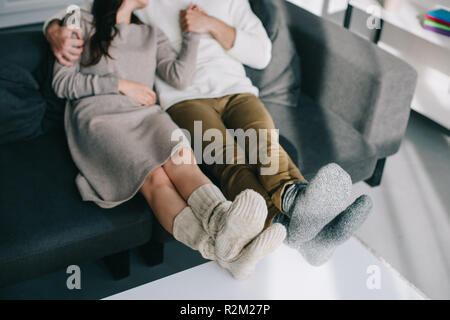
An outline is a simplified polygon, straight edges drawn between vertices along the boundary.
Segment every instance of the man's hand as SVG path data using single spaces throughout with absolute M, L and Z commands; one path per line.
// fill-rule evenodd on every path
M 156 94 L 151 88 L 145 85 L 135 82 L 123 79 L 119 79 L 119 92 L 124 95 L 132 98 L 142 105 L 145 106 L 152 106 L 156 104 L 156 98 L 157 100 Z
M 180 22 L 182 30 L 186 32 L 208 33 L 219 42 L 219 43 L 225 50 L 229 50 L 233 47 L 236 37 L 236 30 L 232 27 L 220 20 L 210 16 L 199 6 L 191 4 L 186 10 L 180 10 Z
M 56 58 L 60 64 L 68 67 L 72 67 L 79 58 L 83 50 L 84 41 L 81 29 L 70 29 L 64 26 L 62 27 L 60 26 L 58 21 L 54 21 L 47 27 L 46 37 Z M 76 33 L 77 39 L 71 37 Z

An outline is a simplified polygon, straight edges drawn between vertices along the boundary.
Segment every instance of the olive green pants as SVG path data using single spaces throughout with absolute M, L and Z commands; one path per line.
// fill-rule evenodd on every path
M 209 129 L 219 130 L 224 138 L 231 135 L 231 139 L 221 139 L 221 155 L 217 155 L 224 160 L 203 166 L 214 179 L 219 183 L 222 190 L 227 198 L 232 200 L 242 191 L 246 189 L 253 189 L 262 195 L 266 200 L 269 212 L 266 227 L 271 224 L 274 217 L 282 211 L 282 197 L 285 187 L 295 182 L 306 181 L 291 159 L 278 143 L 278 136 L 276 142 L 270 134 L 270 130 L 275 128 L 274 121 L 259 98 L 251 94 L 238 94 L 212 99 L 201 99 L 184 101 L 171 107 L 167 111 L 177 125 L 181 128 L 190 132 L 192 144 L 195 139 L 194 135 L 199 133 L 194 130 L 194 122 L 201 121 L 202 147 L 203 151 L 212 143 L 203 136 Z M 250 143 L 250 139 L 245 139 L 243 145 L 226 129 L 242 129 L 245 133 L 249 128 L 258 135 L 257 143 Z M 259 154 L 260 150 L 267 153 L 272 161 L 278 161 L 277 165 L 273 166 L 273 163 L 267 163 L 267 157 L 264 162 L 259 158 L 254 162 L 250 161 L 251 155 Z M 275 167 L 276 171 L 269 174 L 261 174 L 262 168 Z M 266 136 L 265 143 L 260 143 L 259 135 Z M 227 154 L 233 154 L 232 159 L 226 158 Z M 245 159 L 239 156 L 245 154 Z M 231 153 L 226 152 L 232 150 Z

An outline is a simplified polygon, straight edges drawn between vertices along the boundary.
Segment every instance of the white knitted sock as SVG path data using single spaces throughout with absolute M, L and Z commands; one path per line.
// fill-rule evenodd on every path
M 214 233 L 210 225 L 210 220 L 215 210 L 218 206 L 227 202 L 227 200 L 219 188 L 213 184 L 205 184 L 195 190 L 189 197 L 188 201 L 188 205 L 191 207 L 194 214 L 200 221 L 206 231 L 211 234 Z
M 211 236 L 215 240 L 216 254 L 219 259 L 226 261 L 232 260 L 243 248 L 248 243 L 257 235 L 262 231 L 267 215 L 267 206 L 263 197 L 255 191 L 248 189 L 240 193 L 233 202 L 227 201 L 219 189 L 214 184 L 208 184 L 202 186 L 193 192 L 189 198 L 188 203 L 191 207 L 194 213 L 201 222 L 204 228 Z
M 252 190 L 248 189 L 239 194 L 228 208 L 220 206 L 217 208 L 217 212 L 213 215 L 212 219 L 222 220 L 216 224 L 220 226 L 215 239 L 215 251 L 216 255 L 220 260 L 229 261 L 235 258 L 244 247 L 262 231 L 268 214 L 267 207 L 265 200 L 260 194 Z
M 187 206 L 178 214 L 174 220 L 173 227 L 173 235 L 175 239 L 181 242 L 192 249 L 199 251 L 205 259 L 215 260 L 214 246 L 214 242 L 212 238 L 206 233 L 199 221 L 195 216 L 191 208 Z
M 277 249 L 283 242 L 286 236 L 286 230 L 280 223 L 275 223 L 264 231 L 258 236 L 246 247 L 240 253 L 233 261 L 229 262 L 218 260 L 219 265 L 226 269 L 237 279 L 243 280 L 249 278 L 253 273 L 258 262 L 263 258 Z
M 215 254 L 214 240 L 203 228 L 200 222 L 193 213 L 190 207 L 185 207 L 174 220 L 173 233 L 175 238 L 192 249 L 199 251 L 205 259 L 217 261 L 220 266 L 227 270 L 237 279 L 246 279 L 253 273 L 257 264 L 260 260 L 280 246 L 286 237 L 286 229 L 279 223 L 274 224 L 257 236 L 243 249 L 237 255 L 233 261 L 224 261 L 218 258 Z

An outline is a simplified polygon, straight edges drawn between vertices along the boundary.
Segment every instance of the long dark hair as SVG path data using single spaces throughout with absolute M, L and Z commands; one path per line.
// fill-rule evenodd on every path
M 119 31 L 116 24 L 117 13 L 123 2 L 123 0 L 95 0 L 92 8 L 92 12 L 94 19 L 93 23 L 95 28 L 95 33 L 90 39 L 90 61 L 85 65 L 88 66 L 96 65 L 104 56 L 108 58 L 113 59 L 109 53 L 109 49 L 112 41 Z M 143 23 L 133 14 L 131 19 L 131 23 L 139 24 Z

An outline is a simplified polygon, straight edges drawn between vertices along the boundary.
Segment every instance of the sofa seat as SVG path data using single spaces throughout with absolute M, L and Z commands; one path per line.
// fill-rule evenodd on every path
M 110 210 L 102 209 L 93 203 L 82 202 L 74 181 L 77 170 L 70 156 L 63 129 L 58 129 L 31 141 L 0 146 L 0 286 L 64 268 L 70 265 L 105 257 L 144 244 L 150 240 L 153 220 L 152 215 L 143 197 L 139 195 L 125 204 Z
M 371 176 L 374 170 L 377 160 L 375 148 L 364 139 L 360 133 L 347 122 L 329 108 L 322 107 L 306 96 L 301 94 L 297 107 L 286 107 L 269 103 L 265 104 L 274 119 L 275 125 L 280 131 L 280 143 L 299 167 L 306 179 L 311 179 L 322 166 L 333 162 L 338 164 L 348 172 L 355 183 Z

